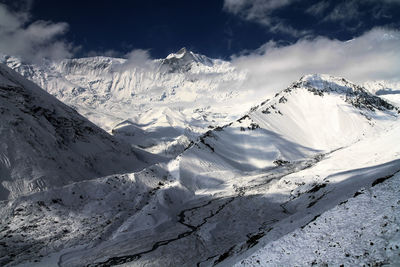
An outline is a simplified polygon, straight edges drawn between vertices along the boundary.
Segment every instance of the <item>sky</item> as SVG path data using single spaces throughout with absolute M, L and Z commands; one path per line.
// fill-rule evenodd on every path
M 45 40 L 52 42 L 59 41 L 58 46 L 67 50 L 59 54 L 79 56 L 102 54 L 122 56 L 135 49 L 147 49 L 153 58 L 161 58 L 183 47 L 211 57 L 227 59 L 231 56 L 254 50 L 271 40 L 284 45 L 293 43 L 301 39 L 321 36 L 341 40 L 348 40 L 361 35 L 371 29 L 378 26 L 399 29 L 400 25 L 400 0 L 347 0 L 343 1 L 311 0 L 171 0 L 134 0 L 130 1 L 120 0 L 87 0 L 83 1 L 65 0 L 1 0 L 0 25 L 8 24 L 3 20 L 10 20 L 4 14 L 5 10 L 20 21 L 19 30 L 40 31 L 37 42 Z
M 182 47 L 213 58 L 218 58 L 232 61 L 236 65 L 252 71 L 282 76 L 289 74 L 299 75 L 304 72 L 323 71 L 335 74 L 348 74 L 356 80 L 365 80 L 369 77 L 388 79 L 398 79 L 400 75 L 400 0 L 186 0 L 130 0 L 87 0 L 83 1 L 65 0 L 0 0 L 0 52 L 11 55 L 17 55 L 29 61 L 37 61 L 44 58 L 57 59 L 100 55 L 129 58 L 133 55 L 142 59 L 162 58 Z M 258 84 L 265 81 L 257 77 Z

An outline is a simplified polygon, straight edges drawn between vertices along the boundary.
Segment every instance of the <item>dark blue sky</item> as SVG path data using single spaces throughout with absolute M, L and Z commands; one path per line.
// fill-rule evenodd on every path
M 223 0 L 147 0 L 143 1 L 113 0 L 83 0 L 79 1 L 67 0 L 34 0 L 30 8 L 31 20 L 49 20 L 55 22 L 68 22 L 69 30 L 63 38 L 81 47 L 76 56 L 86 56 L 91 50 L 99 54 L 112 50 L 122 55 L 134 49 L 149 49 L 151 56 L 155 58 L 165 57 L 169 53 L 185 46 L 193 51 L 217 58 L 227 58 L 233 54 L 237 54 L 247 50 L 254 50 L 270 40 L 274 40 L 283 44 L 295 42 L 300 38 L 311 38 L 320 35 L 343 40 L 355 37 L 376 26 L 384 26 L 399 29 L 400 15 L 400 1 L 388 1 L 358 0 L 336 1 L 310 0 L 306 1 L 292 0 L 290 4 L 277 8 L 268 8 L 263 4 L 277 0 L 266 1 L 252 0 L 233 11 L 226 7 Z M 295 29 L 297 33 L 280 30 L 285 27 Z M 14 1 L 4 1 L 7 5 Z

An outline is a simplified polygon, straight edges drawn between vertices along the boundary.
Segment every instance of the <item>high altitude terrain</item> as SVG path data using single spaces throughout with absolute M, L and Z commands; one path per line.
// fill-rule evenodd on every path
M 125 59 L 102 57 L 75 59 L 58 62 L 45 61 L 40 65 L 23 64 L 18 58 L 7 56 L 0 57 L 0 61 L 17 71 L 28 79 L 33 81 L 65 103 L 76 108 L 79 112 L 99 126 L 107 131 L 112 131 L 117 137 L 156 154 L 168 157 L 173 157 L 180 153 L 193 137 L 197 136 L 209 127 L 217 126 L 222 122 L 228 122 L 248 110 L 254 102 L 246 96 L 246 90 L 238 90 L 246 74 L 237 71 L 226 61 L 210 59 L 201 55 L 195 54 L 183 48 L 175 54 L 171 54 L 167 58 L 148 62 L 143 66 L 139 66 Z M 231 107 L 238 99 L 242 99 L 242 106 Z
M 2 143 L 18 144 L 14 150 L 3 149 L 0 164 L 2 185 L 13 194 L 5 194 L 1 203 L 0 260 L 1 265 L 42 266 L 109 266 L 122 264 L 126 266 L 150 266 L 313 265 L 396 264 L 400 262 L 399 246 L 400 182 L 400 137 L 399 109 L 396 103 L 396 90 L 380 83 L 370 83 L 363 87 L 345 79 L 324 75 L 306 75 L 282 91 L 264 99 L 261 94 L 246 96 L 246 73 L 239 72 L 228 62 L 210 59 L 183 49 L 163 59 L 153 61 L 145 68 L 135 66 L 125 60 L 101 57 L 48 62 L 38 65 L 26 64 L 14 57 L 3 56 L 2 61 L 96 123 L 92 124 L 80 115 L 5 66 L 1 66 L 0 91 L 6 110 L 0 115 L 8 121 L 1 124 Z M 47 186 L 10 190 L 9 181 L 22 181 L 26 184 L 39 179 Z M 13 151 L 20 151 L 19 162 Z M 18 123 L 7 123 L 14 118 Z M 24 171 L 24 176 L 14 175 Z

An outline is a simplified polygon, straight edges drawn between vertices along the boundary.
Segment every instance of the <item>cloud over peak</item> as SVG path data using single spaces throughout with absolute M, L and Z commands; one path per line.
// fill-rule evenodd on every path
M 276 92 L 288 86 L 287 82 L 299 79 L 302 75 L 313 73 L 324 73 L 344 77 L 358 83 L 362 83 L 371 80 L 382 80 L 399 81 L 400 73 L 400 32 L 396 30 L 390 30 L 382 28 L 375 28 L 349 41 L 342 41 L 322 37 L 318 37 L 314 39 L 301 39 L 297 42 L 291 45 L 281 46 L 272 41 L 268 42 L 253 53 L 248 55 L 232 57 L 232 61 L 239 69 L 246 70 L 249 74 L 248 86 L 255 90 L 264 90 Z

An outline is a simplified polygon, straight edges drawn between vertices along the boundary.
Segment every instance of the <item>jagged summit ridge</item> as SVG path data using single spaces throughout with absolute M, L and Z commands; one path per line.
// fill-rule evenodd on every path
M 188 50 L 184 47 L 177 51 L 179 52 L 169 54 L 166 58 L 161 61 L 161 66 L 168 66 L 170 72 L 182 71 L 184 72 L 190 70 L 192 66 L 192 64 L 196 64 L 199 65 L 199 64 L 211 67 L 213 66 L 213 61 L 209 58 L 203 55 L 197 54 L 193 52 Z
M 367 109 L 372 111 L 376 109 L 381 111 L 386 110 L 398 110 L 397 108 L 383 99 L 372 94 L 368 90 L 361 86 L 353 83 L 344 78 L 331 76 L 326 74 L 310 74 L 302 77 L 280 93 L 275 96 L 277 96 L 283 93 L 289 93 L 294 90 L 299 89 L 305 89 L 314 94 L 322 97 L 326 94 L 336 94 L 345 99 L 346 102 L 360 109 Z
M 326 74 L 309 74 L 302 77 L 297 83 L 301 83 L 304 87 L 312 87 L 319 90 L 328 91 L 334 91 L 340 93 L 348 93 L 357 90 L 364 90 L 360 87 L 342 77 L 337 77 Z
M 183 58 L 183 57 L 188 55 L 189 53 L 189 55 L 193 52 L 191 52 L 186 49 L 186 47 L 182 47 L 184 48 L 181 48 L 178 52 L 169 54 L 166 58 L 166 59 L 177 58 Z

